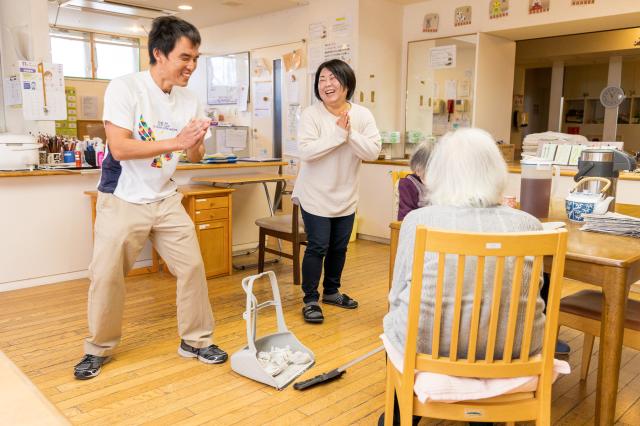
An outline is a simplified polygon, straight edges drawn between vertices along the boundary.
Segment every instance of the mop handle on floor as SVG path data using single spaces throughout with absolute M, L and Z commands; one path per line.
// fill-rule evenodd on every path
M 360 356 L 337 368 L 326 373 L 321 374 L 310 379 L 295 383 L 294 385 L 294 389 L 299 390 L 303 390 L 324 382 L 328 382 L 341 376 L 345 373 L 346 369 L 374 355 L 379 352 L 384 350 L 384 346 L 380 346 Z

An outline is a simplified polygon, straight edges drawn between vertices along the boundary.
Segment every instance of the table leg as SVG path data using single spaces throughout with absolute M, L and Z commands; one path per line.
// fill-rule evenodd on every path
M 630 285 L 628 277 L 628 271 L 624 268 L 608 268 L 605 272 L 605 281 L 607 285 L 603 286 L 603 294 L 604 304 L 602 312 L 598 371 L 597 380 L 595 425 L 613 425 L 615 420 L 615 413 L 624 329 L 625 314 Z

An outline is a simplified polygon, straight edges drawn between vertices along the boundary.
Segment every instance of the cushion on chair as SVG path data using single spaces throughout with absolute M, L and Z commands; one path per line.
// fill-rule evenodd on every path
M 600 321 L 602 313 L 602 304 L 603 302 L 602 293 L 592 290 L 583 290 L 565 297 L 561 299 L 560 307 L 560 311 L 586 317 Z M 640 301 L 628 299 L 627 308 L 625 317 L 625 328 L 627 328 L 640 331 Z
M 257 219 L 254 223 L 259 227 L 274 231 L 287 233 L 291 233 L 292 227 L 291 214 L 285 214 L 283 215 L 278 215 L 271 217 L 265 217 Z M 299 233 L 304 235 L 305 229 L 302 220 L 299 220 Z

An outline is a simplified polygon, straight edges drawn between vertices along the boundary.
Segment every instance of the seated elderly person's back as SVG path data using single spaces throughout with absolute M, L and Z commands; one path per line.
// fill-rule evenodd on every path
M 426 179 L 431 205 L 413 211 L 406 216 L 401 228 L 391 291 L 389 295 L 390 309 L 384 320 L 384 332 L 395 348 L 404 353 L 416 225 L 448 230 L 495 233 L 536 231 L 542 229 L 541 223 L 534 217 L 524 212 L 500 205 L 507 177 L 506 165 L 494 141 L 488 133 L 478 129 L 464 129 L 445 135 L 436 146 L 428 166 Z M 435 306 L 435 287 L 438 260 L 436 253 L 426 253 L 421 306 L 421 326 L 418 338 L 418 352 L 431 353 L 432 323 Z M 448 356 L 450 338 L 455 296 L 456 262 L 454 256 L 448 256 L 445 265 L 445 284 L 443 288 L 442 317 L 443 328 L 440 340 L 440 356 Z M 467 354 L 477 262 L 476 258 L 466 258 L 458 356 L 464 358 Z M 504 279 L 495 354 L 498 359 L 503 352 L 506 335 L 506 321 L 512 280 Z M 530 354 L 540 353 L 544 326 L 543 301 L 538 295 Z M 487 343 L 490 315 L 490 304 L 482 303 L 476 358 L 484 358 Z M 523 285 L 517 321 L 523 322 L 532 263 L 531 259 L 525 260 Z M 491 301 L 495 259 L 487 258 L 484 270 L 483 300 Z M 522 326 L 515 331 L 514 356 L 519 356 L 522 335 Z M 512 277 L 514 263 L 507 258 L 504 277 Z

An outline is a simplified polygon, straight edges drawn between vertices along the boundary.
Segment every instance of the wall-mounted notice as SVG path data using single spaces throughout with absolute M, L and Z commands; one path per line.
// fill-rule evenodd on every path
M 327 28 L 324 22 L 317 22 L 309 24 L 309 38 L 311 41 L 324 39 L 327 38 Z
M 17 76 L 11 76 L 3 79 L 4 103 L 6 106 L 21 105 L 22 103 L 21 88 L 20 81 Z
M 259 81 L 254 83 L 254 100 L 253 104 L 254 116 L 260 118 L 268 117 L 271 115 L 272 105 L 272 89 L 273 81 Z
M 446 46 L 443 46 L 431 48 L 429 51 L 429 60 L 428 67 L 433 69 L 454 68 L 456 67 L 456 45 L 450 45 Z
M 19 61 L 18 64 L 22 96 L 23 114 L 25 120 L 66 120 L 67 116 L 64 78 L 61 64 L 40 63 L 31 61 Z

